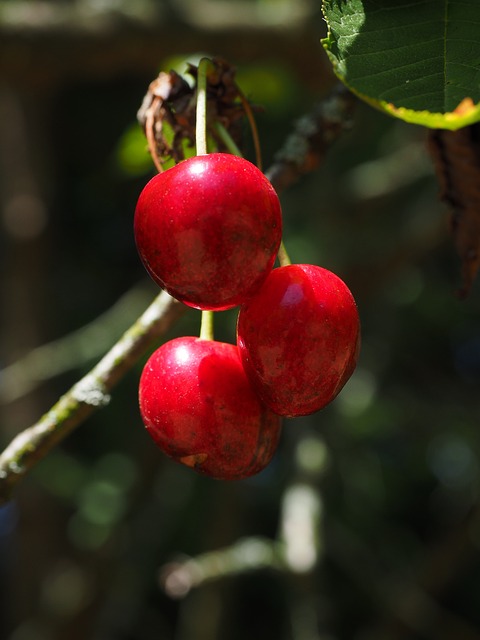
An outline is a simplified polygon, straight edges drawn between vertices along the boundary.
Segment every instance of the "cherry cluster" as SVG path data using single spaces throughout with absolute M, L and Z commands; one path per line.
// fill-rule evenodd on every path
M 141 260 L 154 281 L 178 300 L 205 313 L 239 307 L 236 346 L 201 337 L 181 337 L 166 342 L 150 356 L 142 373 L 139 386 L 140 413 L 147 430 L 161 450 L 172 458 L 216 479 L 237 479 L 248 477 L 264 469 L 273 457 L 279 441 L 282 416 L 294 417 L 316 412 L 332 401 L 354 371 L 359 350 L 359 317 L 354 298 L 344 282 L 329 270 L 310 264 L 287 264 L 273 268 L 282 240 L 282 214 L 278 195 L 264 174 L 252 163 L 233 154 L 216 152 L 190 158 L 153 177 L 140 194 L 135 212 L 134 235 Z

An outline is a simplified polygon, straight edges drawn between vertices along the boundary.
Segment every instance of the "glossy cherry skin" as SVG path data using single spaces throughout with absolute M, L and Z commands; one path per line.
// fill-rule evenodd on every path
M 323 408 L 336 397 L 355 369 L 360 345 L 360 325 L 357 307 L 351 292 L 342 280 L 330 271 L 314 265 L 296 264 L 274 269 L 255 296 L 245 303 L 240 309 L 237 326 L 237 342 L 245 370 L 260 396 L 271 409 L 280 415 L 293 417 L 310 414 Z
M 239 305 L 259 287 L 272 269 L 280 244 L 282 232 L 281 208 L 277 194 L 268 180 L 258 168 L 247 160 L 225 153 L 214 153 L 188 159 L 151 179 L 141 193 L 135 210 L 134 233 L 139 254 L 151 277 L 174 297 L 188 305 L 199 309 L 222 310 Z
M 266 467 L 276 451 L 281 431 L 281 419 L 264 405 L 254 391 L 243 369 L 237 347 L 231 344 L 191 337 L 180 337 L 165 343 L 151 355 L 142 372 L 139 387 L 140 412 L 147 431 L 163 452 L 171 458 L 213 478 L 228 480 L 241 479 L 254 475 Z

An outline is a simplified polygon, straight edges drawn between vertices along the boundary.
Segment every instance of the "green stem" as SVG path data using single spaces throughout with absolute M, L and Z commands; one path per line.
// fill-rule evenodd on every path
M 211 61 L 207 58 L 202 58 L 199 63 L 197 74 L 197 93 L 196 116 L 196 151 L 197 155 L 205 155 L 208 153 L 207 142 L 207 77 L 208 71 L 212 66 Z M 214 336 L 214 329 L 213 312 L 203 310 L 201 318 L 200 339 L 213 340 Z
M 207 340 L 214 340 L 214 312 L 210 311 L 202 310 L 201 320 L 200 335 L 200 339 Z
M 230 152 L 230 153 L 239 157 L 244 157 L 241 151 L 232 138 L 230 134 L 223 124 L 217 121 L 214 126 L 218 134 L 222 141 Z
M 291 264 L 291 260 L 287 252 L 283 241 L 282 240 L 278 253 L 278 259 L 281 266 L 287 266 Z
M 212 64 L 208 58 L 202 58 L 199 63 L 197 74 L 197 93 L 196 116 L 196 149 L 197 155 L 204 155 L 208 153 L 207 144 L 207 73 Z

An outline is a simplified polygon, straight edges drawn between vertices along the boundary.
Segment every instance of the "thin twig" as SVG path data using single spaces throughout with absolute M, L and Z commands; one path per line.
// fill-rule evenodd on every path
M 237 87 L 239 96 L 246 114 L 249 124 L 251 132 L 255 150 L 256 164 L 258 168 L 262 171 L 263 170 L 262 157 L 259 134 L 252 108 L 249 102 L 243 93 L 237 85 Z
M 173 598 L 184 598 L 193 588 L 201 586 L 207 582 L 262 569 L 276 569 L 283 570 L 285 566 L 283 547 L 282 543 L 269 539 L 257 537 L 248 537 L 237 541 L 230 546 L 177 562 L 173 562 L 162 567 L 160 571 L 160 582 L 167 595 Z

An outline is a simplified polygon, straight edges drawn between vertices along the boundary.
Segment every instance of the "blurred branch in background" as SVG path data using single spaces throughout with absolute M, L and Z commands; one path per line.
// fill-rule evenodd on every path
M 106 2 L 97 2 L 90 0 L 79 0 L 59 3 L 46 0 L 35 1 L 21 0 L 2 0 L 0 4 L 0 26 L 4 29 L 22 32 L 61 32 L 65 30 L 81 33 L 98 33 L 107 31 L 126 23 L 149 28 L 163 26 L 174 20 L 188 24 L 192 27 L 209 30 L 223 30 L 235 27 L 254 29 L 275 28 L 294 28 L 306 22 L 320 7 L 312 0 L 297 0 L 294 4 L 288 0 L 257 0 L 257 2 L 197 0 L 137 0 L 133 2 L 126 0 L 110 0 Z
M 48 34 L 57 33 L 100 34 L 129 23 L 146 26 L 152 21 L 160 25 L 165 19 L 165 4 L 144 0 L 139 0 L 134 3 L 120 0 L 109 2 L 94 2 L 86 0 L 59 3 L 50 1 L 4 0 L 0 2 L 0 27 L 3 31 L 21 34 L 31 33 Z
M 352 118 L 356 99 L 343 85 L 338 84 L 323 101 L 319 102 L 314 109 L 296 122 L 293 131 L 275 156 L 273 164 L 265 174 L 279 192 L 283 190 L 298 180 L 301 176 L 317 169 L 331 144 L 345 131 L 351 128 L 353 123 Z
M 258 537 L 238 539 L 233 545 L 223 549 L 219 549 L 191 558 L 171 562 L 160 569 L 160 584 L 168 595 L 173 598 L 183 598 L 193 589 L 201 586 L 210 581 L 216 581 L 244 573 L 266 569 L 272 569 L 281 570 L 286 568 L 284 549 L 282 544 L 275 541 Z
M 44 382 L 67 371 L 73 370 L 102 355 L 108 347 L 113 335 L 119 334 L 127 326 L 135 320 L 152 298 L 146 287 L 139 285 L 126 292 L 112 307 L 89 323 L 68 335 L 36 348 L 11 365 L 0 370 L 0 404 L 12 402 L 27 394 Z
M 197 28 L 212 30 L 225 30 L 233 26 L 252 29 L 275 28 L 285 29 L 294 28 L 306 23 L 318 10 L 318 4 L 312 0 L 297 0 L 293 3 L 289 0 L 258 0 L 254 2 L 245 3 L 240 0 L 179 0 L 175 3 L 175 9 L 181 18 Z

